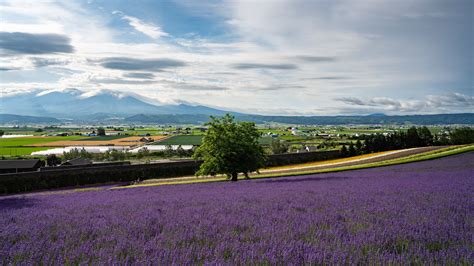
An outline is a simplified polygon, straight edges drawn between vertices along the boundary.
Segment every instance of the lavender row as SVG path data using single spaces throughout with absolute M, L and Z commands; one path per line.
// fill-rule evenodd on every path
M 437 160 L 388 167 L 318 175 L 226 183 L 184 185 L 52 195 L 23 196 L 0 198 L 0 263 L 37 264 L 91 263 L 96 264 L 128 263 L 143 264 L 152 262 L 164 264 L 351 264 L 397 263 L 440 264 L 473 264 L 474 178 L 474 152 Z

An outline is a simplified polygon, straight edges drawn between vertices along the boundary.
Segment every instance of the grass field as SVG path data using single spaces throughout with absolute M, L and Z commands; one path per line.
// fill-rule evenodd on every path
M 50 147 L 0 147 L 0 156 L 18 156 L 29 155 L 33 152 L 45 150 L 50 149 Z
M 80 136 L 60 136 L 58 137 L 32 137 L 10 138 L 6 138 L 4 139 L 0 138 L 0 147 L 16 147 L 27 146 L 35 144 L 46 143 L 58 141 L 69 141 L 83 139 L 88 137 Z
M 130 137 L 129 135 L 119 135 L 115 136 L 101 136 L 89 137 L 82 139 L 78 140 L 81 141 L 104 141 L 120 139 Z
M 262 137 L 259 139 L 259 143 L 262 145 L 271 145 L 273 138 L 271 137 Z
M 154 144 L 157 145 L 201 145 L 203 136 L 201 135 L 181 135 L 179 136 L 173 136 L 169 138 L 163 139 L 165 140 L 155 142 Z M 270 145 L 272 141 L 272 137 L 261 137 L 259 141 L 261 145 Z
M 201 145 L 201 143 L 203 136 L 201 135 L 181 135 L 179 136 L 173 136 L 169 138 L 167 138 L 161 141 L 158 141 L 152 144 L 159 145 Z
M 105 146 L 109 145 L 120 146 L 133 146 L 141 143 L 139 140 L 143 137 L 137 136 L 112 136 L 98 137 L 76 136 L 34 136 L 32 137 L 6 138 L 0 138 L 0 156 L 11 156 L 30 155 L 32 152 L 45 150 L 56 147 L 77 146 Z M 165 137 L 163 136 L 151 136 L 152 139 L 158 140 Z

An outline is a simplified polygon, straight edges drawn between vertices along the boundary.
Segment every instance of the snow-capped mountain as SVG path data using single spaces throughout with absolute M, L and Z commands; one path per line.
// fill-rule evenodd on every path
M 152 101 L 144 101 L 142 97 L 131 95 L 124 95 L 114 91 L 102 91 L 96 94 L 88 94 L 76 89 L 71 89 L 62 91 L 47 91 L 41 92 L 35 91 L 28 93 L 16 95 L 0 98 L 0 113 L 20 115 L 47 116 L 61 118 L 77 118 L 100 114 L 104 115 L 127 116 L 141 114 L 190 114 L 221 115 L 228 112 L 204 106 L 184 104 L 171 104 L 161 105 L 148 103 Z

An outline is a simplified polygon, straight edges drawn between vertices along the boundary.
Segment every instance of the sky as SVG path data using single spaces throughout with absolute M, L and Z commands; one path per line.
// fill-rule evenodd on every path
M 379 113 L 392 114 L 418 114 L 474 112 L 474 54 L 474 1 L 466 0 L 276 0 L 242 1 L 144 0 L 132 1 L 124 0 L 44 1 L 0 0 L 0 80 L 1 98 L 32 91 L 59 91 L 77 87 L 89 96 L 111 90 L 127 94 L 141 95 L 154 104 L 189 103 L 248 113 L 287 115 L 349 115 Z

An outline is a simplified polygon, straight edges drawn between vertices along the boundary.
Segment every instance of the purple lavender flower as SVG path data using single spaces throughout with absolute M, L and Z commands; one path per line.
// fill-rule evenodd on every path
M 213 183 L 71 193 L 67 194 L 14 196 L 0 198 L 0 264 L 88 264 L 143 264 L 151 262 L 166 264 L 373 264 L 474 264 L 472 223 L 474 216 L 474 152 L 431 161 L 355 171 L 293 177 L 244 181 L 236 183 Z

